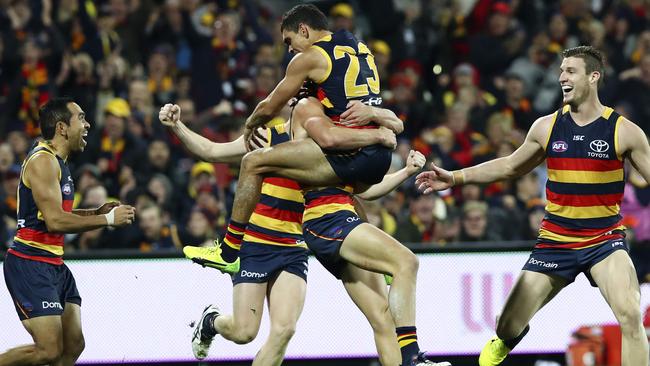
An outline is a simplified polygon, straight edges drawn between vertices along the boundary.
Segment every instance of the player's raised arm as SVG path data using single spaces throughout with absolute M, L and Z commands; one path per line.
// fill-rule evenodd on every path
M 646 181 L 650 181 L 650 148 L 647 137 L 641 128 L 632 122 L 624 118 L 621 119 L 619 127 L 618 141 L 616 143 L 621 147 L 616 150 L 617 154 L 625 155 L 629 157 L 633 165 Z
M 322 105 L 314 98 L 306 98 L 299 101 L 294 110 L 292 118 L 295 123 L 299 123 L 305 130 L 309 136 L 320 146 L 325 149 L 338 150 L 347 150 L 359 148 L 375 144 L 381 144 L 394 149 L 396 142 L 396 138 L 393 132 L 385 128 L 373 129 L 358 129 L 358 130 L 335 126 L 328 117 L 324 114 Z
M 110 214 L 102 215 L 96 215 L 80 216 L 63 210 L 62 202 L 61 189 L 58 184 L 60 168 L 55 158 L 48 154 L 39 154 L 30 160 L 24 169 L 23 179 L 25 184 L 31 187 L 35 203 L 42 215 L 49 232 L 69 233 L 86 231 L 107 226 L 121 226 L 133 223 L 135 210 L 132 206 L 121 206 L 113 208 Z
M 167 126 L 181 141 L 186 148 L 194 155 L 200 159 L 208 162 L 229 163 L 238 163 L 247 151 L 243 136 L 233 141 L 225 143 L 216 143 L 196 133 L 186 126 L 181 120 L 181 110 L 178 105 L 166 104 L 160 110 L 159 115 L 159 119 L 163 125 Z
M 474 166 L 451 172 L 431 164 L 432 170 L 418 174 L 416 184 L 425 194 L 446 189 L 456 185 L 471 183 L 485 184 L 497 181 L 519 177 L 529 172 L 543 161 L 545 156 L 545 146 L 547 142 L 553 119 L 553 115 L 548 115 L 537 119 L 532 126 L 523 144 L 509 156 L 496 159 Z
M 426 162 L 426 159 L 423 154 L 415 150 L 411 150 L 407 159 L 406 166 L 398 171 L 384 176 L 384 178 L 380 183 L 373 185 L 364 192 L 356 195 L 359 197 L 366 200 L 375 200 L 387 194 L 396 188 L 410 177 L 422 170 Z
M 264 124 L 279 114 L 284 105 L 294 96 L 300 91 L 304 81 L 311 79 L 315 80 L 322 76 L 328 68 L 328 63 L 326 58 L 315 50 L 309 50 L 300 53 L 293 57 L 287 67 L 285 76 L 268 96 L 258 104 L 253 112 L 246 121 L 246 125 L 247 131 Z

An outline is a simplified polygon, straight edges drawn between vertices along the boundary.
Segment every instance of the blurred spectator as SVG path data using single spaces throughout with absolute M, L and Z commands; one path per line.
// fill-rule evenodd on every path
M 162 126 L 157 119 L 158 112 L 154 106 L 154 102 L 151 85 L 151 80 L 149 80 L 149 86 L 143 80 L 134 80 L 129 85 L 129 104 L 132 113 L 129 122 L 129 129 L 132 135 L 141 139 L 150 139 L 161 135 Z
M 486 32 L 472 37 L 470 41 L 470 60 L 481 72 L 484 85 L 488 85 L 494 77 L 504 72 L 512 61 L 521 53 L 523 44 L 525 37 L 523 30 L 517 29 L 512 20 L 510 7 L 507 2 L 498 2 L 493 3 L 488 20 Z
M 147 87 L 153 98 L 150 98 L 155 105 L 162 105 L 175 98 L 175 83 L 172 75 L 173 63 L 173 49 L 168 45 L 160 45 L 152 51 L 149 57 L 147 66 L 148 72 Z
M 410 243 L 431 242 L 434 236 L 435 226 L 435 221 L 434 212 L 436 201 L 440 199 L 434 194 L 428 195 L 420 195 L 410 201 L 410 212 L 409 216 L 402 218 L 398 223 L 398 227 L 394 235 L 396 239 L 403 243 Z
M 501 239 L 500 237 L 490 230 L 488 230 L 488 206 L 485 202 L 477 201 L 469 201 L 464 204 L 462 209 L 461 230 L 458 241 L 463 242 L 488 241 L 497 241 Z
M 140 229 L 139 238 L 135 241 L 138 243 L 140 251 L 146 252 L 175 249 L 181 249 L 182 245 L 176 225 L 172 224 L 166 224 L 163 215 L 162 209 L 156 204 L 148 204 L 139 209 L 137 221 Z
M 628 70 L 621 73 L 621 82 L 619 88 L 619 102 L 626 102 L 633 106 L 633 114 L 635 117 L 635 122 L 643 129 L 646 134 L 650 134 L 650 52 L 642 56 L 637 67 Z
M 389 45 L 385 41 L 381 40 L 374 40 L 369 43 L 369 47 L 373 55 L 380 79 L 380 85 L 388 85 L 390 77 L 389 66 L 391 62 L 391 50 Z
M 95 112 L 98 84 L 94 71 L 95 67 L 93 60 L 87 53 L 80 53 L 73 55 L 66 53 L 63 57 L 63 62 L 58 77 L 57 75 L 56 83 L 60 90 L 60 94 L 68 96 L 75 100 L 88 116 L 95 116 Z
M 546 214 L 544 202 L 540 199 L 533 199 L 529 201 L 526 213 L 526 220 L 525 231 L 522 235 L 521 239 L 526 240 L 536 240 L 539 235 L 539 229 L 542 222 Z
M 204 246 L 209 246 L 214 245 L 212 241 L 215 239 L 215 234 L 213 229 L 214 225 L 214 218 L 211 214 L 204 210 L 198 209 L 193 209 L 187 222 L 186 229 L 181 235 L 182 243 L 183 245 Z
M 489 151 L 489 146 L 485 137 L 479 133 L 475 132 L 469 122 L 469 110 L 465 105 L 457 103 L 448 110 L 445 125 L 450 129 L 454 136 L 454 146 L 450 155 L 456 165 L 455 167 L 449 167 L 452 169 L 467 167 L 481 161 L 482 156 L 486 155 Z
M 385 232 L 391 235 L 395 234 L 397 230 L 397 223 L 394 217 L 389 213 L 387 209 L 382 206 L 382 200 L 375 200 L 371 201 L 363 201 L 363 205 L 368 222 L 369 223 L 379 228 Z
M 142 142 L 131 134 L 127 129 L 127 118 L 131 116 L 131 111 L 129 105 L 124 99 L 117 98 L 110 101 L 105 108 L 105 122 L 103 128 L 94 130 L 88 140 L 88 147 L 86 152 L 78 157 L 81 162 L 96 163 L 102 176 L 102 180 L 106 185 L 109 195 L 116 197 L 119 193 L 118 173 L 123 165 L 127 165 L 138 172 L 144 162 L 141 158 L 144 154 Z
M 331 8 L 329 12 L 330 18 L 330 29 L 335 32 L 339 30 L 346 30 L 353 33 L 355 32 L 355 25 L 354 21 L 355 17 L 354 11 L 351 5 L 346 3 L 338 3 Z M 361 41 L 364 38 L 359 35 L 358 37 Z
M 503 100 L 496 105 L 494 109 L 503 113 L 509 114 L 513 120 L 514 124 L 511 128 L 513 127 L 523 131 L 528 131 L 535 119 L 535 114 L 532 108 L 532 103 L 525 95 L 525 90 L 526 86 L 522 77 L 515 73 L 506 73 L 504 79 Z

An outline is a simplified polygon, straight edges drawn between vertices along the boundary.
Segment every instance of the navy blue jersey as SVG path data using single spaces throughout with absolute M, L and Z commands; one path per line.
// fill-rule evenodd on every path
M 352 100 L 359 100 L 367 104 L 377 106 L 381 105 L 379 76 L 373 55 L 365 44 L 357 40 L 352 33 L 345 30 L 340 30 L 317 41 L 312 47 L 318 50 L 327 58 L 329 66 L 326 75 L 323 79 L 314 81 L 319 84 L 318 97 L 325 108 L 325 113 L 336 123 L 339 119 L 339 115 L 347 109 L 348 102 Z
M 611 108 L 607 107 L 599 118 L 583 127 L 578 125 L 573 121 L 567 105 L 555 114 L 546 149 L 548 176 L 546 187 L 546 216 L 541 225 L 537 247 L 557 247 L 577 249 L 595 245 L 622 237 L 624 228 L 621 223 L 620 206 L 624 189 L 624 163 L 617 146 L 617 128 L 622 117 Z
M 40 142 L 31 150 L 23 163 L 18 190 L 17 229 L 13 244 L 10 248 L 9 252 L 20 257 L 58 265 L 62 264 L 64 240 L 64 235 L 59 233 L 50 233 L 47 228 L 44 219 L 35 202 L 31 188 L 25 181 L 25 168 L 34 156 L 41 154 L 49 154 L 57 159 L 59 166 L 59 183 L 61 194 L 63 211 L 71 212 L 74 198 L 74 186 L 70 171 L 65 161 L 54 153 L 52 149 L 44 142 Z

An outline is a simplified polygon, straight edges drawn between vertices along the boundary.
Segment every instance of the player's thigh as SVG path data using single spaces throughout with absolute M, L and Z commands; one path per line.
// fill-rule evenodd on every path
M 267 173 L 274 174 L 299 181 L 304 184 L 315 186 L 339 184 L 339 179 L 330 165 L 320 147 L 311 139 L 291 141 L 276 145 L 272 147 L 253 151 L 247 154 L 242 161 L 242 165 L 248 171 L 259 174 Z
M 302 312 L 304 305 L 306 293 L 306 281 L 293 273 L 282 271 L 275 280 L 270 283 L 268 291 L 268 305 L 272 331 L 279 332 L 288 332 L 293 335 L 298 320 Z
M 367 223 L 363 223 L 352 230 L 344 240 L 340 249 L 340 255 L 347 261 L 361 268 L 376 272 L 388 274 L 394 274 L 399 267 L 408 266 L 414 264 L 417 260 L 412 252 L 392 237 L 376 227 Z
M 630 257 L 626 251 L 622 250 L 617 250 L 595 265 L 590 269 L 590 273 L 594 281 L 598 286 L 603 296 L 611 307 L 618 319 L 622 314 L 627 314 L 639 312 L 640 296 L 640 291 L 638 281 L 635 270 Z
M 562 289 L 568 284 L 568 281 L 562 278 L 532 271 L 522 270 L 519 277 L 508 298 L 499 319 L 499 323 L 507 325 L 514 323 L 523 327 L 528 323 L 535 313 L 553 298 Z
M 56 354 L 61 354 L 63 349 L 63 330 L 61 316 L 57 315 L 51 315 L 47 316 L 41 316 L 29 319 L 23 320 L 22 323 L 25 328 L 31 335 L 37 348 L 42 350 L 46 350 L 50 352 L 56 352 Z
M 345 289 L 355 304 L 362 312 L 374 328 L 384 328 L 393 330 L 395 327 L 390 311 L 388 301 L 388 292 L 384 277 L 383 275 L 360 268 L 354 265 L 348 264 L 343 270 L 341 276 Z
M 84 339 L 82 331 L 81 318 L 81 308 L 78 304 L 72 303 L 66 303 L 62 317 L 61 317 L 63 332 L 64 349 L 75 348 L 83 348 Z
M 262 317 L 267 288 L 267 283 L 238 283 L 233 288 L 233 318 L 234 326 L 239 330 L 244 331 L 248 334 L 256 335 L 259 329 Z

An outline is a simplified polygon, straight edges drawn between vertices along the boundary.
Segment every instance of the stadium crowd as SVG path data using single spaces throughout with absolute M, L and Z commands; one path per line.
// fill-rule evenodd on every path
M 85 111 L 92 126 L 85 153 L 70 158 L 76 186 L 75 208 L 94 207 L 111 198 L 137 206 L 137 226 L 117 230 L 103 229 L 72 236 L 65 252 L 112 248 L 158 251 L 210 242 L 222 233 L 232 201 L 238 167 L 198 162 L 156 118 L 163 103 L 174 102 L 181 106 L 183 122 L 213 141 L 227 142 L 239 136 L 246 117 L 280 80 L 289 59 L 278 26 L 282 13 L 296 1 L 215 0 L 0 0 L 0 216 L 0 241 L 10 243 L 16 226 L 16 190 L 23 158 L 38 135 L 38 107 L 52 96 L 72 96 Z M 496 1 L 492 0 L 356 0 L 314 2 L 330 17 L 332 30 L 347 28 L 370 46 L 379 69 L 384 106 L 393 110 L 406 124 L 393 157 L 393 169 L 400 169 L 412 147 L 447 169 L 458 169 L 513 152 L 522 141 L 533 120 L 560 107 L 562 93 L 558 83 L 560 52 L 565 48 L 587 43 L 603 51 L 607 58 L 607 72 L 600 100 L 640 125 L 647 134 L 650 129 L 650 6 L 647 1 L 527 0 Z M 544 168 L 540 168 L 518 180 L 483 186 L 470 185 L 437 195 L 418 195 L 411 180 L 386 198 L 365 204 L 369 220 L 403 242 L 442 245 L 456 242 L 533 240 L 544 213 Z M 633 248 L 650 248 L 650 226 L 642 224 L 650 213 L 650 190 L 639 176 L 627 183 L 624 207 L 628 224 L 638 239 Z M 289 117 L 288 110 L 271 123 L 280 123 Z

